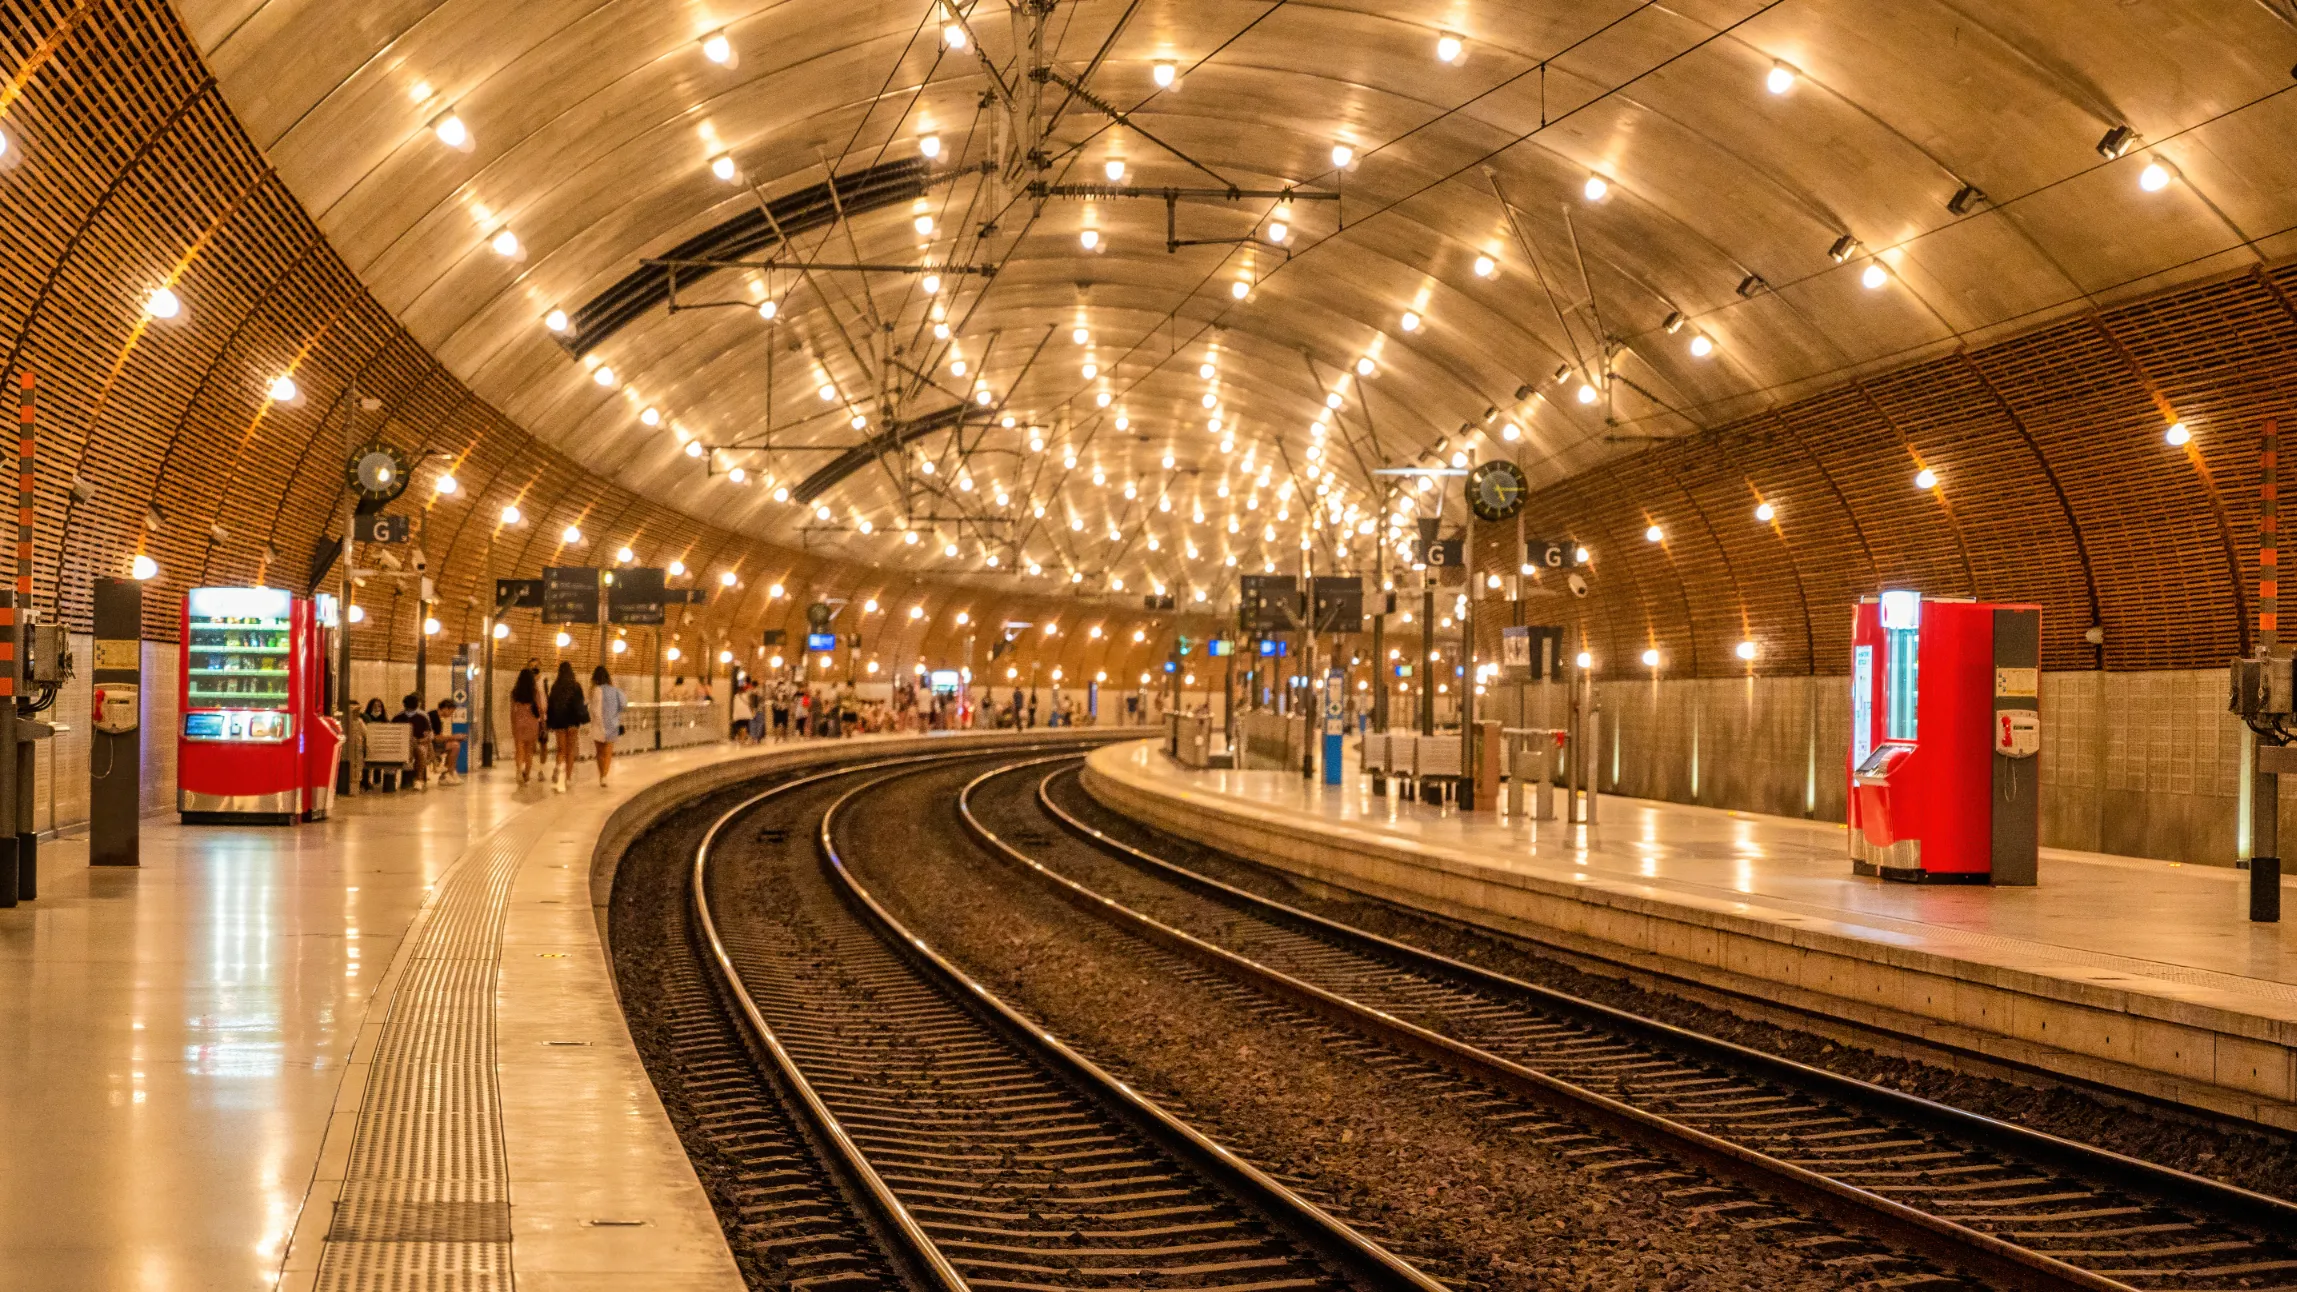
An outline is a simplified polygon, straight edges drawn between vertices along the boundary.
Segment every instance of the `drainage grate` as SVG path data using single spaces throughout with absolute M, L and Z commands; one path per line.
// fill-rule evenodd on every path
M 506 826 L 449 871 L 392 998 L 362 1098 L 346 1173 L 322 1252 L 317 1287 L 324 1292 L 511 1292 L 510 1203 L 496 1078 L 495 997 L 506 901 L 518 866 L 542 826 Z

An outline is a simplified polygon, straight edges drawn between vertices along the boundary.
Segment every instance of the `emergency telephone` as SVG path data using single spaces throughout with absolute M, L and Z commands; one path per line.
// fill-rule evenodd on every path
M 135 731 L 139 725 L 139 705 L 140 689 L 137 685 L 104 684 L 94 688 L 94 726 L 97 731 L 112 734 L 123 734 Z

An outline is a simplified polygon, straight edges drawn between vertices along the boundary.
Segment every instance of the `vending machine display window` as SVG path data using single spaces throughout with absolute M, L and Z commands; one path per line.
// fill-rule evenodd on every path
M 292 596 L 284 590 L 258 588 L 202 588 L 188 593 L 185 736 L 192 739 L 231 741 L 277 742 L 289 739 L 293 730 L 291 707 Z

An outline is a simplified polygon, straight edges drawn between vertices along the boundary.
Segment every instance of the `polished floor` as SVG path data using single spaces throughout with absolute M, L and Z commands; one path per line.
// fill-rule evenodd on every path
M 1911 886 L 1852 875 L 1842 825 L 1653 801 L 1605 797 L 1593 827 L 1510 819 L 1373 795 L 1368 778 L 1351 771 L 1346 784 L 1330 788 L 1284 771 L 1186 770 L 1142 743 L 1104 751 L 1099 759 L 1171 794 L 1217 796 L 1279 810 L 1290 829 L 1358 833 L 1477 866 L 1761 920 L 1794 922 L 1875 942 L 1986 964 L 2218 1003 L 2238 1000 L 2251 1013 L 2297 1022 L 2297 879 L 2283 879 L 2286 921 L 2275 925 L 2247 921 L 2247 872 L 2043 848 L 2038 887 Z
M 502 1104 L 514 1196 L 546 1227 L 557 1196 L 581 1218 L 644 1217 L 646 1230 L 558 1225 L 591 1245 L 556 1252 L 544 1241 L 521 1247 L 524 1287 L 739 1287 L 686 1163 L 619 1027 L 592 923 L 586 882 L 591 843 L 611 808 L 648 783 L 728 757 L 724 746 L 626 759 L 611 793 L 595 788 L 587 765 L 572 793 L 555 796 L 496 772 L 455 788 L 352 799 L 328 822 L 292 828 L 185 827 L 166 817 L 144 822 L 141 868 L 91 870 L 76 840 L 44 848 L 41 898 L 0 914 L 0 1289 L 258 1289 L 313 1285 L 349 1129 L 361 1103 L 367 1055 L 382 1031 L 385 976 L 443 877 L 485 840 L 521 842 L 499 934 L 517 960 L 500 975 Z M 684 1267 L 657 1278 L 609 1276 L 657 1260 L 633 1245 L 676 1240 Z M 545 1046 L 556 1036 L 582 1036 L 581 1060 Z

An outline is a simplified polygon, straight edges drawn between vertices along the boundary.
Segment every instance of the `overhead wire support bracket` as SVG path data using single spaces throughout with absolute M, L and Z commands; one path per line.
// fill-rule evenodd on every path
M 1257 244 L 1256 238 L 1180 239 L 1177 235 L 1177 208 L 1181 199 L 1227 201 L 1257 200 L 1292 201 L 1340 201 L 1340 193 L 1290 188 L 1266 189 L 1183 187 L 1151 187 L 1117 184 L 1058 184 L 1036 183 L 1030 186 L 1030 195 L 1039 198 L 1074 198 L 1082 200 L 1109 200 L 1127 198 L 1162 198 L 1167 208 L 1167 254 L 1185 246 Z M 1285 247 L 1285 257 L 1290 259 L 1290 247 Z

